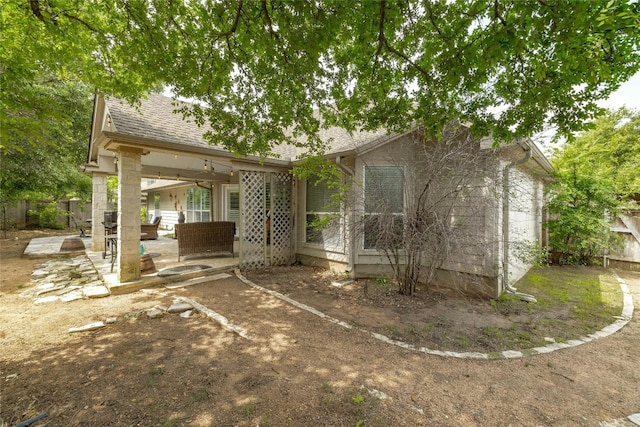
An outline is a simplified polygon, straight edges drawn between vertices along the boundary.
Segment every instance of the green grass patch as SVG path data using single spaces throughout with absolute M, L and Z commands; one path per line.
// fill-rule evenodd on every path
M 155 384 L 158 377 L 164 374 L 164 370 L 162 366 L 158 366 L 150 369 L 149 374 L 146 381 L 146 386 L 150 388 L 154 387 Z
M 522 325 L 515 323 L 509 328 L 486 327 L 482 329 L 482 335 L 481 339 L 489 346 L 495 349 L 522 349 L 540 346 L 547 344 L 543 337 L 537 336 Z
M 532 295 L 538 300 L 534 303 L 525 301 L 516 295 L 505 293 L 498 299 L 480 301 L 468 299 L 451 300 L 447 304 L 460 304 L 462 308 L 457 315 L 460 319 L 459 323 L 444 313 L 442 309 L 420 311 L 420 316 L 411 316 L 408 322 L 382 323 L 377 331 L 392 338 L 404 341 L 418 346 L 447 351 L 477 351 L 492 354 L 496 354 L 505 350 L 524 350 L 548 345 L 553 342 L 561 343 L 589 335 L 612 323 L 622 313 L 623 297 L 617 280 L 602 268 L 584 267 L 554 267 L 532 268 L 515 286 L 519 292 Z
M 523 346 L 529 341 L 536 345 L 541 345 L 540 339 L 547 335 L 560 342 L 586 335 L 594 332 L 611 323 L 616 315 L 620 315 L 623 305 L 622 293 L 616 280 L 604 270 L 590 267 L 553 267 L 549 268 L 534 268 L 516 284 L 518 291 L 536 296 L 538 303 L 526 303 L 511 295 L 503 295 L 500 299 L 493 301 L 492 305 L 497 312 L 506 316 L 527 313 L 530 319 L 526 325 L 520 325 L 508 331 L 488 331 L 488 333 Z
M 320 388 L 321 394 L 321 398 L 318 403 L 324 414 L 323 425 L 366 426 L 378 426 L 382 427 L 387 425 L 381 413 L 380 399 L 363 386 L 357 389 L 350 388 L 345 389 L 331 385 L 327 382 L 323 382 Z
M 570 317 L 578 319 L 598 317 L 605 320 L 607 325 L 611 321 L 611 317 L 620 314 L 623 306 L 622 292 L 616 280 L 602 269 L 582 267 L 554 267 L 550 268 L 534 268 L 517 285 L 519 291 L 535 295 L 540 309 L 550 309 L 568 306 L 572 308 L 573 313 Z M 533 304 L 534 311 L 537 308 Z

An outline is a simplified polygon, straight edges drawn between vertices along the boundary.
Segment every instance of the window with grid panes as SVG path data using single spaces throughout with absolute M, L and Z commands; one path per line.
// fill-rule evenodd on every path
M 207 222 L 211 221 L 211 212 L 210 214 L 211 206 L 211 195 L 210 190 L 198 187 L 193 188 L 189 188 L 186 193 L 186 222 Z

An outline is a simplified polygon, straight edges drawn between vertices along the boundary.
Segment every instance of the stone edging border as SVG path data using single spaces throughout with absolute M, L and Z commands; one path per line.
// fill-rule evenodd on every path
M 597 339 L 606 337 L 618 331 L 632 320 L 634 308 L 633 299 L 628 286 L 615 272 L 611 273 L 617 280 L 623 293 L 623 307 L 622 312 L 615 322 L 592 334 L 576 339 L 561 343 L 552 343 L 546 346 L 533 348 L 520 351 L 508 350 L 500 352 L 487 353 L 475 352 L 460 352 L 435 350 L 424 347 L 417 347 L 362 328 L 357 328 L 345 322 L 327 315 L 312 307 L 292 299 L 278 292 L 260 286 L 245 278 L 237 268 L 233 271 L 240 280 L 249 286 L 287 302 L 299 308 L 347 329 L 356 329 L 369 334 L 375 339 L 409 350 L 426 354 L 464 359 L 511 359 L 549 353 L 561 349 L 575 347 Z

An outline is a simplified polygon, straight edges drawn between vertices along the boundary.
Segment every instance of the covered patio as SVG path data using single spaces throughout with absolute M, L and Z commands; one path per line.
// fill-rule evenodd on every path
M 107 211 L 117 210 L 117 225 L 112 241 L 116 247 L 113 272 L 105 274 L 115 285 L 139 281 L 144 277 L 140 255 L 142 179 L 170 180 L 206 190 L 210 198 L 208 212 L 192 221 L 224 221 L 223 203 L 226 188 L 233 185 L 239 193 L 237 227 L 237 236 L 234 245 L 234 256 L 229 262 L 244 268 L 253 268 L 265 265 L 292 262 L 294 255 L 293 198 L 295 182 L 289 173 L 290 157 L 266 158 L 246 156 L 238 157 L 219 146 L 211 145 L 202 139 L 203 130 L 173 112 L 180 106 L 168 98 L 153 94 L 137 108 L 113 99 L 96 98 L 87 164 L 83 166 L 85 172 L 92 175 L 93 187 L 91 240 L 90 247 L 92 252 L 98 254 L 109 253 L 103 217 Z M 156 246 L 179 261 L 177 243 L 160 238 L 156 241 L 144 240 L 148 253 L 155 254 Z M 107 176 L 118 176 L 117 206 L 110 206 L 107 195 Z M 168 268 L 163 257 L 152 258 L 158 269 Z M 163 214 L 163 222 L 178 222 L 178 207 L 176 203 L 175 218 Z M 187 260 L 179 265 L 187 265 L 193 261 Z

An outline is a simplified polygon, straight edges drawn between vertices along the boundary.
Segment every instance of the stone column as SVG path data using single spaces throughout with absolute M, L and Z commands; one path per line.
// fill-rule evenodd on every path
M 107 174 L 103 173 L 93 173 L 92 178 L 92 212 L 91 239 L 92 251 L 97 252 L 105 250 L 104 239 L 104 227 L 103 223 L 104 211 L 106 211 L 108 206 L 107 185 Z
M 141 160 L 142 150 L 124 147 L 118 151 L 118 243 L 117 249 L 118 255 L 118 278 L 121 283 L 138 280 L 141 276 L 140 269 L 140 228 L 141 221 L 140 217 L 141 195 Z

